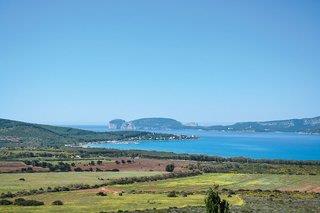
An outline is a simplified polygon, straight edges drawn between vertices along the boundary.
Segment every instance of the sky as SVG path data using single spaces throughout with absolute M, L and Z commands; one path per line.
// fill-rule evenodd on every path
M 0 118 L 52 124 L 104 124 L 115 117 L 130 120 L 143 117 L 170 117 L 185 122 L 197 121 L 204 123 L 216 123 L 310 117 L 320 116 L 320 1 L 308 0 L 263 0 L 259 1 L 235 0 L 153 0 L 85 0 L 52 1 L 34 0 L 0 0 Z

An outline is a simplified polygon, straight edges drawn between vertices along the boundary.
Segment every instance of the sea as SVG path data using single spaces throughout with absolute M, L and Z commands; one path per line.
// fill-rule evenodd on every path
M 192 140 L 182 140 L 176 141 L 168 140 L 158 141 L 154 140 L 146 141 L 124 142 L 119 143 L 115 142 L 111 143 L 106 142 L 92 143 L 84 145 L 87 147 L 110 148 L 124 150 L 145 150 L 162 151 L 178 153 L 197 154 L 201 154 L 213 156 L 230 157 L 246 157 L 256 159 L 276 159 L 299 160 L 320 160 L 320 135 L 311 135 L 295 133 L 284 133 L 280 132 L 266 133 L 242 132 L 223 132 L 215 131 L 193 130 L 182 130 L 180 131 L 160 131 L 165 133 L 182 134 L 191 136 L 192 135 L 198 136 L 198 139 Z M 89 125 L 83 126 L 78 125 L 72 127 L 100 132 L 107 131 L 106 126 L 87 126 Z

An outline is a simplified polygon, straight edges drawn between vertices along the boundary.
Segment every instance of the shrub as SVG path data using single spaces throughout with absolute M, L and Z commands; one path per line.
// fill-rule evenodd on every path
M 100 196 L 106 196 L 108 195 L 104 192 L 100 192 L 102 191 L 99 192 L 95 195 Z
M 175 167 L 174 164 L 168 164 L 165 169 L 167 172 L 173 172 Z
M 187 197 L 189 195 L 185 192 L 183 192 L 181 193 L 182 197 Z
M 2 193 L 0 197 L 3 198 L 11 198 L 15 197 L 15 194 L 10 192 L 6 192 L 8 193 Z
M 170 191 L 167 195 L 167 197 L 177 197 L 176 192 L 174 191 Z
M 63 202 L 60 200 L 55 200 L 57 201 L 53 201 L 52 204 L 53 205 L 63 205 Z
M 82 172 L 83 170 L 79 167 L 77 167 L 73 170 L 77 172 Z
M 3 199 L 1 200 L 0 201 L 0 205 L 11 205 L 14 203 L 12 201 L 4 199 Z
M 25 202 L 25 199 L 23 198 L 18 198 L 16 199 L 15 199 L 14 203 L 15 205 L 19 205 L 21 203 Z
M 14 203 L 15 205 L 24 206 L 37 206 L 44 205 L 44 202 L 35 200 L 26 200 L 22 198 L 18 198 L 16 199 L 15 199 Z

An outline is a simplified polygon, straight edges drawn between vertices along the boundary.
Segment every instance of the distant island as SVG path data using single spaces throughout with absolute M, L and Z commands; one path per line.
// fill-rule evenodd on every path
M 224 125 L 202 126 L 194 122 L 184 124 L 174 119 L 168 118 L 143 118 L 135 120 L 130 121 L 126 121 L 122 119 L 116 119 L 109 121 L 108 128 L 112 130 L 181 130 L 185 129 L 204 130 L 231 131 L 259 132 L 297 132 L 313 134 L 320 134 L 320 116 L 312 118 L 295 119 L 281 120 L 270 121 L 256 122 L 240 122 L 230 125 Z

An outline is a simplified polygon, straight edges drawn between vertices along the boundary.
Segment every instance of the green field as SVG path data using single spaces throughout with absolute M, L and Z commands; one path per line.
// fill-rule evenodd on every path
M 187 198 L 181 196 L 170 198 L 165 194 L 125 194 L 121 196 L 111 193 L 104 197 L 98 196 L 96 194 L 96 190 L 82 190 L 80 191 L 51 193 L 38 195 L 29 196 L 24 198 L 39 200 L 45 202 L 45 206 L 35 207 L 3 206 L 0 206 L 0 211 L 5 212 L 98 212 L 102 211 L 135 210 L 151 209 L 155 208 L 160 209 L 172 207 L 199 206 L 204 206 L 204 194 L 189 195 Z M 232 197 L 222 197 L 228 200 L 231 205 L 243 205 L 243 200 L 236 195 Z M 56 200 L 62 200 L 65 204 L 62 206 L 52 206 L 51 203 Z
M 235 190 L 238 189 L 256 189 L 271 190 L 278 189 L 289 190 L 304 189 L 308 186 L 310 190 L 319 188 L 320 184 L 320 180 L 319 176 L 307 175 L 287 175 L 265 174 L 243 174 L 221 173 L 210 173 L 197 176 L 139 183 L 119 185 L 111 185 L 100 188 L 60 192 L 51 192 L 26 196 L 23 198 L 43 201 L 46 205 L 37 207 L 5 206 L 0 206 L 0 212 L 93 212 L 127 210 L 131 211 L 147 209 L 166 209 L 170 207 L 203 206 L 205 194 L 209 187 L 213 187 L 219 185 L 219 189 L 226 188 Z M 68 173 L 42 173 L 20 174 L 0 174 L 1 180 L 0 186 L 2 191 L 13 190 L 31 189 L 54 185 L 58 186 L 79 183 L 95 184 L 100 182 L 97 177 L 108 179 L 124 177 L 160 174 L 155 172 L 80 172 L 78 173 L 70 172 Z M 222 198 L 227 200 L 231 205 L 233 209 L 242 208 L 262 208 L 267 200 L 270 209 L 275 201 L 279 206 L 281 202 L 285 202 L 289 212 L 294 208 L 295 203 L 290 203 L 290 201 L 298 203 L 303 202 L 312 208 L 319 203 L 319 199 L 313 193 L 303 194 L 299 193 L 291 195 L 286 193 L 278 194 L 274 197 L 270 198 L 271 192 L 264 191 L 260 192 L 251 191 L 247 193 L 237 192 L 230 197 L 226 194 L 222 193 Z M 173 190 L 180 192 L 189 192 L 194 194 L 183 197 L 179 192 L 177 197 L 170 198 L 166 193 Z M 56 200 L 61 200 L 65 204 L 62 206 L 54 206 L 50 204 Z M 100 191 L 107 192 L 107 196 L 99 196 L 95 195 Z M 17 180 L 22 177 L 26 178 L 25 183 Z M 124 192 L 122 196 L 118 194 Z
M 0 193 L 7 192 L 15 192 L 23 190 L 38 189 L 41 187 L 43 188 L 59 186 L 66 186 L 72 184 L 87 184 L 92 185 L 97 184 L 101 184 L 107 181 L 107 179 L 114 179 L 123 177 L 146 176 L 161 174 L 160 172 L 142 172 L 137 172 L 61 172 L 39 173 L 10 173 L 0 174 Z M 20 181 L 19 178 L 24 178 L 26 181 Z M 97 178 L 102 178 L 105 180 L 100 180 Z
M 208 174 L 205 174 L 198 176 L 174 179 L 157 181 L 158 182 L 152 182 L 138 183 L 126 185 L 121 185 L 113 186 L 113 188 L 120 189 L 128 191 L 134 190 L 163 192 L 172 190 L 183 191 L 201 191 L 206 190 L 210 187 L 217 185 L 221 188 L 236 189 L 252 189 L 273 190 L 277 189 L 286 190 L 313 190 L 320 187 L 320 176 L 300 175 L 287 175 L 265 174 L 243 174 L 221 173 L 212 173 Z

